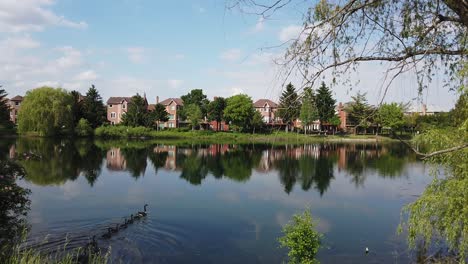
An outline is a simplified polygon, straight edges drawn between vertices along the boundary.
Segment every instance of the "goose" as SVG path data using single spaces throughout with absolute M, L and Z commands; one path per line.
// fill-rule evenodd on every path
M 140 217 L 144 217 L 147 216 L 147 212 L 146 208 L 148 205 L 149 204 L 145 204 L 144 207 L 144 211 L 143 212 L 141 211 L 138 212 L 138 214 Z
M 365 249 L 365 253 L 368 254 L 369 252 L 369 250 L 367 246 Z
M 109 227 L 107 228 L 108 232 L 102 235 L 102 238 L 108 239 L 111 238 L 112 235 L 111 228 Z
M 113 233 L 117 233 L 119 230 L 119 223 L 118 225 L 117 223 L 115 228 L 110 227 L 110 231 Z
M 128 224 L 133 224 L 134 220 L 133 214 L 130 215 L 130 220 L 128 220 Z
M 90 242 L 88 242 L 85 248 L 87 252 L 92 252 L 90 253 L 96 254 L 99 250 L 99 248 L 96 240 L 96 236 L 94 235 L 93 234 L 92 241 Z

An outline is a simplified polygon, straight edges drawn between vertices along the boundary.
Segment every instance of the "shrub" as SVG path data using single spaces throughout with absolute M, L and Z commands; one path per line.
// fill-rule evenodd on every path
M 85 137 L 92 135 L 93 131 L 89 123 L 86 119 L 82 118 L 81 118 L 78 123 L 75 129 L 75 132 L 78 136 Z
M 313 221 L 309 208 L 302 215 L 298 214 L 295 214 L 290 222 L 283 227 L 284 236 L 279 239 L 280 247 L 285 247 L 289 249 L 288 255 L 290 263 L 319 263 L 315 258 L 321 246 L 321 241 L 322 235 L 315 230 L 316 223 Z

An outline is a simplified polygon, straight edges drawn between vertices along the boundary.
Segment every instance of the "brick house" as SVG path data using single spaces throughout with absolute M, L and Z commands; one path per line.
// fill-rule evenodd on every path
M 18 115 L 23 99 L 23 97 L 18 95 L 8 100 L 8 102 L 7 102 L 10 108 L 10 120 L 15 124 L 17 124 L 17 119 Z
M 268 99 L 259 99 L 254 103 L 254 107 L 256 111 L 260 112 L 262 116 L 264 123 L 269 124 L 282 123 L 281 119 L 275 115 L 278 109 L 278 104 Z
M 160 124 L 160 127 L 165 128 L 176 128 L 182 126 L 180 125 L 186 123 L 181 119 L 179 115 L 180 111 L 184 104 L 183 105 L 183 100 L 179 98 L 169 98 L 164 100 L 160 103 L 166 107 L 166 111 L 167 111 L 169 115 L 169 119 L 167 122 L 163 123 Z M 159 97 L 158 96 L 155 103 L 159 103 Z
M 127 112 L 129 103 L 131 102 L 131 97 L 110 97 L 107 102 L 107 120 L 113 125 L 115 125 L 121 123 L 123 115 Z

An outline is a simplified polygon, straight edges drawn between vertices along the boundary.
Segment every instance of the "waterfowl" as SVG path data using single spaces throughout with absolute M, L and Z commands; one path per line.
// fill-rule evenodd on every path
M 128 224 L 132 224 L 134 222 L 134 218 L 132 213 L 130 216 L 130 220 L 128 220 Z
M 123 228 L 127 228 L 128 224 L 128 221 L 126 217 L 125 218 L 124 223 L 120 226 L 121 230 Z
M 112 235 L 111 228 L 109 227 L 107 228 L 108 232 L 102 235 L 102 238 L 108 239 L 111 238 Z
M 86 249 L 86 253 L 91 252 L 89 253 L 96 254 L 99 250 L 99 248 L 96 240 L 96 236 L 95 235 L 92 237 L 92 241 L 88 242 L 85 248 Z
M 367 246 L 365 249 L 365 253 L 368 254 L 369 252 L 369 250 Z
M 149 204 L 145 204 L 144 207 L 144 211 L 143 212 L 141 211 L 138 212 L 138 214 L 140 217 L 144 217 L 147 216 L 147 212 L 146 208 L 148 205 Z
M 119 230 L 119 223 L 118 225 L 117 223 L 115 228 L 110 227 L 110 231 L 113 233 L 117 233 Z

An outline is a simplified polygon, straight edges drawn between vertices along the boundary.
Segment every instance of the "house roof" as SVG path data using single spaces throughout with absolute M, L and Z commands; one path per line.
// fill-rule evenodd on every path
M 271 107 L 278 107 L 278 104 L 268 99 L 261 99 L 257 100 L 254 104 L 254 107 L 261 108 L 259 107 L 264 107 L 266 103 L 267 104 Z
M 154 111 L 155 109 L 155 104 L 149 104 L 147 108 L 149 112 L 150 111 Z
M 22 101 L 23 99 L 23 97 L 18 95 L 10 99 L 10 101 Z
M 159 103 L 161 103 L 161 104 L 166 106 L 167 105 L 168 105 L 173 101 L 178 105 L 184 106 L 183 101 L 181 98 L 169 98 L 167 99 L 166 99 Z
M 119 104 L 123 102 L 121 101 L 127 100 L 125 101 L 129 102 L 131 101 L 131 97 L 111 97 L 107 100 L 107 104 Z

